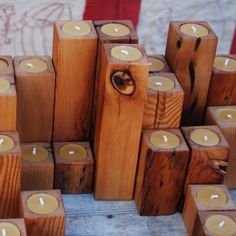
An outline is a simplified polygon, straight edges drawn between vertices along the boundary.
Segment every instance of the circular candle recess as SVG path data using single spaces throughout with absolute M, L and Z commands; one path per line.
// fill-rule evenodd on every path
M 114 23 L 107 23 L 109 24 L 104 24 L 101 28 L 101 32 L 107 35 L 111 36 L 120 37 L 125 36 L 130 34 L 130 29 L 126 26 L 122 24 Z
M 224 206 L 227 202 L 228 200 L 224 192 L 223 193 L 220 189 L 213 187 L 204 187 L 200 189 L 197 194 L 197 198 L 199 201 L 201 203 L 208 206 L 213 207 L 219 207 Z
M 180 26 L 180 31 L 185 34 L 190 36 L 197 37 L 202 37 L 208 35 L 209 31 L 205 26 L 199 24 L 189 23 L 185 23 Z
M 223 122 L 230 123 L 235 123 L 236 121 L 236 109 L 229 108 L 225 108 L 223 109 L 219 109 L 217 113 L 217 115 Z
M 86 159 L 87 155 L 86 149 L 82 146 L 75 144 L 69 144 L 61 147 L 59 151 L 59 156 L 63 159 L 70 161 L 81 161 L 85 159 Z
M 4 60 L 0 59 L 0 71 L 6 70 L 8 67 L 8 63 Z
M 19 64 L 20 69 L 27 72 L 34 73 L 39 73 L 47 70 L 48 66 L 47 67 L 47 63 L 42 60 L 38 58 L 33 58 L 29 59 L 26 59 L 22 60 Z
M 163 76 L 150 76 L 148 79 L 148 88 L 156 91 L 169 91 L 175 88 L 175 84 L 170 78 Z
M 27 208 L 32 212 L 38 214 L 50 214 L 54 212 L 58 209 L 59 204 L 57 199 L 53 196 L 49 194 L 41 193 L 37 193 L 39 194 L 34 194 L 27 199 Z
M 69 35 L 78 36 L 83 36 L 88 35 L 91 31 L 91 27 L 87 22 L 81 21 L 69 21 L 71 22 L 64 23 L 61 28 L 62 32 Z
M 0 93 L 6 92 L 10 89 L 10 85 L 9 81 L 4 78 L 0 77 Z
M 24 160 L 31 162 L 36 162 L 45 160 L 48 156 L 48 151 L 43 146 L 37 145 L 29 145 L 31 146 L 26 146 L 23 148 L 22 149 L 22 156 Z
M 151 134 L 150 141 L 153 145 L 159 148 L 166 149 L 170 149 L 177 148 L 180 144 L 180 140 L 178 136 L 170 132 L 166 131 L 156 131 Z
M 224 215 L 216 214 L 209 217 L 208 218 L 205 223 L 205 226 L 208 231 L 215 235 L 222 236 L 220 235 L 228 236 L 233 235 L 236 231 L 236 225 L 234 221 L 229 217 Z
M 165 67 L 165 63 L 161 60 L 157 58 L 151 57 L 150 56 L 148 57 L 149 63 L 149 71 L 152 72 L 158 72 L 162 71 Z
M 1 152 L 5 152 L 9 151 L 14 148 L 14 141 L 9 137 L 5 135 L 0 135 L 0 154 Z
M 134 47 L 130 46 L 116 46 L 111 49 L 111 56 L 115 58 L 116 59 L 123 61 L 136 61 L 142 58 L 142 52 L 138 49 Z
M 228 57 L 220 56 L 216 56 L 218 57 L 215 57 L 214 63 L 214 67 L 219 70 L 226 71 L 236 71 L 236 60 Z
M 21 235 L 20 231 L 17 226 L 11 223 L 5 222 L 1 222 L 0 225 L 0 234 L 1 236 L 4 235 L 5 234 L 3 233 L 4 231 L 6 236 L 19 236 Z
M 205 146 L 214 146 L 218 144 L 219 144 L 220 140 L 219 136 L 214 132 L 208 129 L 195 129 L 195 130 L 191 132 L 191 137 L 190 135 L 191 140 L 195 142 L 197 144 Z

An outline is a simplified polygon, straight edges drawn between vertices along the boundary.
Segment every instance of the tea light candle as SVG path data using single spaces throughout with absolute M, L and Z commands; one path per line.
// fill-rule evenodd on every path
M 148 86 L 147 84 L 148 88 L 149 88 L 156 91 L 169 91 L 175 88 L 175 84 L 174 81 L 173 81 L 167 77 L 163 76 L 150 76 L 148 79 Z
M 204 26 L 199 24 L 191 23 L 185 23 L 180 26 L 180 31 L 185 34 L 191 36 L 196 37 L 200 37 L 207 36 L 209 32 L 208 28 L 207 28 Z
M 197 144 L 205 146 L 213 146 L 217 145 L 220 141 L 220 139 L 218 135 L 214 132 L 208 129 L 195 129 L 195 130 L 191 132 L 191 137 L 190 135 L 191 140 Z
M 38 214 L 50 214 L 54 212 L 58 209 L 59 204 L 57 199 L 53 196 L 49 194 L 41 193 L 37 193 L 39 194 L 34 194 L 27 199 L 27 208 L 32 212 Z
M 222 121 L 226 123 L 235 123 L 236 121 L 236 109 L 228 108 L 223 108 L 225 109 L 220 109 L 217 111 L 217 115 L 221 120 Z
M 214 63 L 214 67 L 219 70 L 231 72 L 234 71 L 236 71 L 236 60 L 228 57 L 222 56 L 218 56 L 216 57 L 215 58 Z
M 130 34 L 130 29 L 126 26 L 122 24 L 114 23 L 107 23 L 109 24 L 104 24 L 101 28 L 101 32 L 105 34 L 110 36 L 121 37 L 125 36 Z
M 21 235 L 20 231 L 17 226 L 11 223 L 5 222 L 1 222 L 0 225 L 0 235 L 3 236 L 19 236 Z
M 170 132 L 166 131 L 156 131 L 151 134 L 150 141 L 153 145 L 159 148 L 166 149 L 170 149 L 177 148 L 180 144 L 180 140 L 178 136 Z
M 31 162 L 37 162 L 45 160 L 48 157 L 48 153 L 47 149 L 42 146 L 38 145 L 31 145 L 29 146 L 25 146 L 22 150 L 22 156 L 24 160 Z
M 33 58 L 29 59 L 25 59 L 23 60 L 19 63 L 19 68 L 24 71 L 32 73 L 39 73 L 47 70 L 48 66 L 47 67 L 47 63 L 42 60 L 38 58 Z
M 87 152 L 85 148 L 79 145 L 75 144 L 69 144 L 61 147 L 59 151 L 59 156 L 63 159 L 70 161 L 80 161 L 86 159 L 87 155 Z
M 115 58 L 116 59 L 123 61 L 136 61 L 142 58 L 142 52 L 138 49 L 134 47 L 130 46 L 116 46 L 111 49 L 111 56 Z
M 0 153 L 2 152 L 6 152 L 14 148 L 14 143 L 13 139 L 5 135 L 0 135 Z
M 201 203 L 208 206 L 213 207 L 221 207 L 226 204 L 228 200 L 224 192 L 223 193 L 220 189 L 213 187 L 202 187 L 197 193 L 197 198 L 199 201 Z
M 87 22 L 81 21 L 69 21 L 71 22 L 67 22 L 62 25 L 61 29 L 63 33 L 73 36 L 83 36 L 88 35 L 91 31 L 91 27 Z
M 0 93 L 6 92 L 10 89 L 10 85 L 9 81 L 4 78 L 0 77 Z
M 149 71 L 152 72 L 158 72 L 162 71 L 165 67 L 165 65 L 163 61 L 157 58 L 152 57 L 148 57 L 149 63 Z
M 8 68 L 8 63 L 4 60 L 0 59 L 0 71 L 2 71 Z
M 225 215 L 216 214 L 211 216 L 206 220 L 205 225 L 206 229 L 213 234 L 218 235 L 233 235 L 236 231 L 236 225 L 234 221 L 229 217 Z

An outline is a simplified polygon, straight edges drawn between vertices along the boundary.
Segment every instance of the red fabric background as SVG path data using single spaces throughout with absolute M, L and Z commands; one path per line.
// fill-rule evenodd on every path
M 232 54 L 236 54 L 236 28 L 235 31 L 233 39 L 230 53 Z

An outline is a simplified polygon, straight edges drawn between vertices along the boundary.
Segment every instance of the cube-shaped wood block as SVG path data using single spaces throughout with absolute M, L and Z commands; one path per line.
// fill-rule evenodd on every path
M 3 235 L 10 236 L 20 235 L 21 236 L 27 236 L 27 233 L 24 220 L 25 219 L 1 219 L 0 222 L 0 230 L 1 236 Z
M 149 74 L 162 72 L 166 72 L 171 73 L 171 71 L 166 59 L 164 55 L 158 55 L 154 54 L 152 55 L 148 55 L 149 67 Z
M 14 70 L 13 66 L 12 57 L 10 56 L 0 56 L 0 75 L 14 75 Z

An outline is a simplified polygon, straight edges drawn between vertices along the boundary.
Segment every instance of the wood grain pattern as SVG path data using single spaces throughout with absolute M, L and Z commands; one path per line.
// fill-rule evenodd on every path
M 20 197 L 20 215 L 23 219 L 24 218 L 27 230 L 28 235 L 41 236 L 64 236 L 65 234 L 65 223 L 66 225 L 65 211 L 61 194 L 59 190 L 46 190 L 44 191 L 25 191 L 21 192 Z M 59 205 L 58 209 L 54 212 L 53 213 L 44 215 L 40 214 L 32 213 L 27 207 L 27 200 L 31 195 L 39 193 L 43 193 L 49 194 L 57 198 Z
M 160 73 L 164 72 L 171 73 L 171 70 L 166 59 L 164 55 L 150 54 L 151 55 L 147 55 L 150 63 L 150 58 L 154 58 L 159 60 L 163 62 L 164 64 L 164 68 L 160 71 L 161 70 L 151 71 L 149 68 L 149 74 L 156 73 Z
M 150 137 L 154 130 L 143 131 L 140 152 L 138 169 L 135 192 L 135 201 L 140 214 L 141 215 L 150 216 L 174 214 L 177 210 L 184 185 L 184 181 L 188 163 L 189 154 L 189 150 L 179 129 L 168 129 L 168 131 L 177 135 L 181 141 L 180 142 L 180 146 L 174 149 L 159 149 L 150 143 Z
M 162 76 L 167 77 L 172 80 L 175 84 L 175 88 L 169 91 L 157 91 L 147 88 L 147 99 L 145 103 L 144 112 L 143 125 L 143 129 L 162 128 L 178 128 L 180 125 L 182 111 L 184 99 L 184 93 L 177 79 L 174 74 L 170 73 L 158 73 L 149 75 L 149 80 L 154 76 L 158 75 Z
M 190 148 L 190 160 L 188 168 L 187 173 L 185 184 L 185 189 L 184 193 L 186 193 L 188 184 L 219 184 L 223 183 L 224 178 L 226 170 L 228 164 L 229 152 L 229 145 L 222 133 L 220 129 L 216 126 L 197 126 L 195 127 L 182 127 L 183 134 Z M 219 135 L 220 139 L 219 144 L 211 147 L 202 146 L 197 144 L 191 140 L 190 136 L 192 131 L 196 129 L 200 129 L 205 128 L 213 131 Z
M 7 152 L 0 152 L 0 187 L 1 185 L 0 192 L 0 219 L 9 218 L 13 218 L 18 217 L 19 197 L 20 188 L 21 170 L 21 156 L 19 138 L 18 133 L 14 132 L 1 132 L 0 134 L 8 136 L 13 139 L 15 146 L 14 148 Z
M 0 60 L 2 60 L 8 64 L 8 67 L 5 69 L 0 70 L 0 75 L 14 75 L 14 69 L 12 60 L 12 56 L 7 55 L 5 56 L 1 55 L 0 58 Z
M 17 130 L 18 130 L 21 142 L 50 142 L 52 139 L 53 113 L 54 99 L 55 75 L 50 56 L 22 56 L 20 57 L 14 57 L 14 64 L 16 76 L 17 94 Z M 32 73 L 24 71 L 18 66 L 20 62 L 25 59 L 29 59 L 32 58 L 37 58 L 42 60 L 46 63 L 48 67 L 45 71 L 38 73 Z
M 101 67 L 99 79 L 98 96 L 97 106 L 94 150 L 96 162 L 95 185 L 95 199 L 129 200 L 132 199 L 133 195 L 134 184 L 137 162 L 143 115 L 144 104 L 146 97 L 146 93 L 145 89 L 147 84 L 148 70 L 148 63 L 143 46 L 132 44 L 133 47 L 136 47 L 143 52 L 143 57 L 138 61 L 130 63 L 120 61 L 115 59 L 110 56 L 110 50 L 118 44 L 105 44 L 103 50 L 101 57 Z M 124 95 L 113 87 L 110 79 L 115 73 L 121 71 L 122 76 L 127 76 L 135 86 L 133 93 L 129 95 Z M 123 77 L 119 77 L 123 82 Z
M 23 236 L 27 236 L 27 234 L 25 224 L 24 219 L 20 219 L 21 218 L 17 219 L 0 219 L 0 223 L 9 223 L 13 224 L 17 227 L 20 232 L 20 235 Z
M 213 67 L 211 80 L 209 90 L 207 101 L 207 106 L 215 106 L 232 105 L 236 105 L 236 70 L 231 72 L 223 71 L 220 70 L 214 67 Z M 227 57 L 231 58 L 235 60 L 236 59 L 236 55 L 218 55 L 216 56 L 223 57 Z M 216 95 L 220 95 L 221 96 L 216 96 Z
M 68 161 L 60 157 L 59 152 L 61 147 L 67 144 L 72 144 L 72 143 L 61 142 L 59 143 L 55 143 L 53 144 L 55 160 L 55 169 L 54 188 L 62 189 L 61 190 L 62 193 L 91 193 L 93 190 L 94 167 L 94 161 L 89 143 L 87 142 L 78 142 L 73 144 L 77 144 L 83 146 L 87 152 L 87 156 L 85 160 L 77 161 Z
M 9 131 L 11 132 L 16 131 L 16 123 L 17 103 L 17 99 L 15 83 L 14 76 L 10 75 L 1 75 L 0 73 L 0 78 L 3 78 L 9 81 L 10 85 L 10 89 L 8 91 L 0 93 L 0 114 L 2 114 L 0 117 L 0 131 Z
M 56 75 L 55 107 L 54 122 L 54 128 L 53 141 L 88 141 L 91 124 L 92 102 L 92 98 L 94 83 L 94 76 L 97 46 L 97 35 L 95 30 L 91 21 L 86 21 L 91 27 L 91 31 L 88 35 L 82 36 L 71 36 L 62 32 L 61 27 L 66 21 L 57 21 L 54 25 L 53 50 L 53 62 L 55 67 Z
M 21 190 L 23 191 L 32 190 L 44 190 L 53 189 L 54 171 L 54 164 L 51 145 L 48 143 L 32 143 L 28 144 L 21 144 L 22 151 L 25 147 L 33 145 L 38 145 L 42 146 L 47 149 L 49 153 L 48 157 L 45 160 L 37 162 L 30 162 L 26 160 L 22 159 L 21 164 Z
M 182 33 L 179 29 L 181 25 L 188 22 L 181 21 L 173 21 L 175 22 L 170 22 L 165 56 L 172 70 L 176 75 L 184 91 L 185 95 L 184 106 L 182 118 L 182 125 L 186 126 L 189 125 L 200 125 L 202 121 L 204 113 L 208 92 L 216 49 L 217 43 L 217 37 L 213 31 L 207 23 L 202 21 L 190 22 L 187 23 L 195 23 L 200 24 L 208 28 L 209 32 L 207 36 L 198 38 L 189 36 Z

